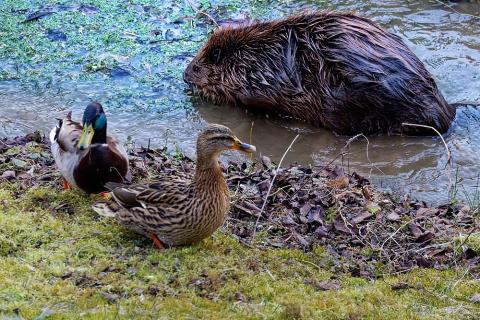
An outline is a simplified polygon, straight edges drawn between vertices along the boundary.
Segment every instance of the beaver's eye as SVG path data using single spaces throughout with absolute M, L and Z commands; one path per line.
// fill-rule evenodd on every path
M 192 69 L 193 69 L 193 72 L 199 72 L 200 70 L 200 68 L 196 65 L 194 65 Z
M 221 57 L 221 50 L 219 48 L 215 48 L 217 49 L 214 49 L 212 53 L 212 57 L 214 62 L 217 63 L 220 61 Z

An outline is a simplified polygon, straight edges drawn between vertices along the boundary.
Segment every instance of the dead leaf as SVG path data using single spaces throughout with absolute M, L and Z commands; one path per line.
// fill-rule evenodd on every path
M 428 243 L 432 241 L 435 237 L 435 234 L 429 231 L 427 231 L 415 239 L 416 242 L 421 243 Z
M 270 169 L 272 166 L 272 162 L 270 158 L 266 156 L 261 156 L 261 161 L 265 169 Z
M 423 229 L 422 231 L 421 227 L 414 223 L 410 223 L 409 225 L 409 229 L 413 237 L 418 238 L 423 235 Z
M 390 221 L 398 221 L 402 218 L 395 212 L 390 212 L 392 213 L 388 214 L 387 219 Z
M 438 209 L 434 208 L 420 208 L 416 211 L 415 216 L 418 217 L 423 216 L 427 216 L 436 215 L 439 211 Z
M 322 281 L 313 286 L 315 287 L 315 289 L 322 291 L 334 290 L 338 290 L 342 287 L 336 282 L 330 281 Z
M 336 220 L 335 218 L 333 225 L 336 230 L 345 233 L 349 234 L 352 232 L 347 227 L 342 219 L 337 218 Z
M 300 208 L 300 214 L 303 216 L 307 215 L 312 207 L 312 205 L 308 203 L 304 205 Z
M 352 221 L 353 222 L 356 224 L 359 224 L 365 220 L 366 220 L 374 216 L 374 214 L 367 211 L 365 211 L 361 213 L 353 218 Z
M 317 207 L 315 208 L 309 212 L 307 216 L 308 222 L 309 223 L 311 224 L 315 222 L 321 224 L 323 221 L 321 215 L 321 214 L 323 211 L 324 210 L 320 207 Z
M 393 290 L 397 290 L 413 288 L 407 283 L 401 281 L 391 285 L 391 289 Z
M 343 176 L 338 178 L 332 179 L 327 181 L 327 186 L 334 189 L 341 189 L 345 188 L 349 186 L 349 179 L 347 176 Z

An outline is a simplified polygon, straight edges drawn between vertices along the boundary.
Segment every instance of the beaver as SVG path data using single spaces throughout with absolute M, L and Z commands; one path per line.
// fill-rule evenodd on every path
M 217 28 L 184 71 L 184 81 L 204 98 L 216 104 L 240 105 L 263 112 L 277 113 L 304 120 L 317 126 L 322 126 L 340 135 L 369 134 L 385 133 L 389 134 L 432 135 L 432 129 L 401 125 L 406 122 L 430 126 L 442 133 L 446 132 L 455 116 L 456 108 L 445 101 L 434 80 L 423 64 L 398 36 L 389 32 L 371 20 L 350 13 L 315 11 L 308 11 L 277 20 L 263 22 L 255 21 Z

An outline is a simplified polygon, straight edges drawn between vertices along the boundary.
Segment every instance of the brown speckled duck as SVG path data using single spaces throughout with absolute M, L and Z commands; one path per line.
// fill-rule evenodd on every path
M 229 210 L 230 200 L 229 190 L 218 161 L 219 154 L 227 150 L 238 150 L 248 153 L 255 152 L 255 147 L 242 142 L 234 135 L 230 129 L 222 125 L 210 124 L 202 131 L 197 140 L 197 163 L 195 174 L 191 178 L 164 176 L 160 181 L 153 183 L 138 184 L 129 186 L 114 184 L 106 184 L 112 188 L 111 195 L 118 206 L 101 202 L 94 205 L 93 209 L 101 215 L 115 217 L 122 224 L 136 232 L 151 238 L 159 249 L 166 247 L 188 245 L 199 241 L 209 236 L 222 225 Z
M 120 143 L 112 136 L 107 134 L 107 119 L 100 102 L 91 102 L 85 109 L 83 117 L 83 126 L 71 119 L 71 112 L 50 131 L 51 150 L 56 163 L 64 179 L 64 188 L 74 187 L 79 188 L 89 193 L 98 193 L 107 190 L 104 185 L 108 182 L 124 182 L 129 173 L 128 155 Z

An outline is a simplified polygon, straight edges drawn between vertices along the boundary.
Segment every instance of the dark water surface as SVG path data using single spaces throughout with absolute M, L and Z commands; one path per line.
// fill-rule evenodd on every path
M 55 122 L 54 118 L 63 116 L 68 110 L 73 110 L 77 120 L 89 99 L 97 99 L 105 105 L 109 121 L 109 130 L 125 141 L 132 139 L 139 145 L 150 139 L 152 145 L 177 145 L 188 153 L 193 155 L 196 134 L 208 122 L 222 123 L 232 128 L 242 140 L 252 141 L 261 153 L 277 161 L 296 134 L 300 132 L 301 136 L 285 161 L 317 165 L 334 162 L 340 164 L 343 158 L 338 155 L 344 151 L 343 164 L 350 169 L 369 175 L 378 184 L 432 203 L 442 203 L 448 199 L 448 189 L 458 169 L 458 196 L 465 198 L 472 197 L 475 192 L 480 168 L 480 108 L 470 107 L 459 108 L 454 126 L 445 137 L 453 157 L 453 169 L 446 168 L 447 154 L 442 142 L 438 137 L 369 137 L 368 154 L 366 141 L 362 139 L 352 142 L 347 150 L 343 149 L 349 138 L 335 136 L 325 130 L 299 123 L 261 117 L 236 108 L 215 106 L 205 103 L 193 101 L 187 94 L 179 72 L 154 88 L 133 82 L 120 71 L 107 85 L 103 79 L 63 81 L 44 94 L 32 89 L 26 89 L 17 81 L 0 81 L 0 136 L 18 135 L 37 129 L 47 132 Z M 326 9 L 349 10 L 374 19 L 393 32 L 400 35 L 425 64 L 437 81 L 448 102 L 480 102 L 480 17 L 480 6 L 479 2 L 450 4 L 438 1 L 327 1 L 287 1 L 251 1 L 230 12 L 226 7 L 216 17 L 225 18 L 246 15 L 269 18 L 285 15 L 301 8 L 318 7 Z M 145 97 L 155 97 L 172 106 L 182 102 L 185 107 L 159 108 L 154 106 L 138 107 Z M 123 89 L 138 92 L 135 105 L 130 98 L 121 103 L 116 93 L 112 93 L 111 84 L 118 91 Z M 183 68 L 193 55 L 199 44 L 171 62 Z M 143 66 L 141 56 L 129 59 L 129 66 Z M 115 107 L 108 104 L 115 100 Z M 162 72 L 162 67 L 156 70 Z

